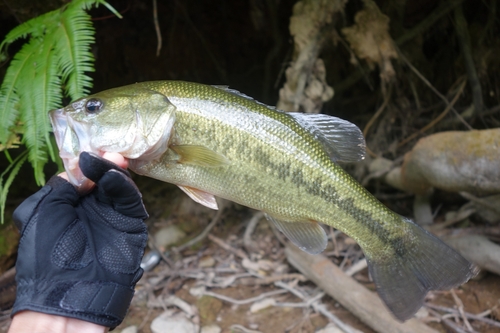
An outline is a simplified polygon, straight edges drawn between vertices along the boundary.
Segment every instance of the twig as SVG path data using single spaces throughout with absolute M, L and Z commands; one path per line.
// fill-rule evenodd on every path
M 220 205 L 219 209 L 214 217 L 207 227 L 197 236 L 186 243 L 178 247 L 173 249 L 174 251 L 179 252 L 180 252 L 186 249 L 199 242 L 205 238 L 220 219 L 223 211 L 224 211 L 224 206 Z
M 454 224 L 467 218 L 471 215 L 476 212 L 476 208 L 470 208 L 462 211 L 460 211 L 453 217 L 441 223 L 430 226 L 430 230 L 436 231 L 444 229 Z
M 353 276 L 354 275 L 360 271 L 367 267 L 367 263 L 366 259 L 362 259 L 360 260 L 346 270 L 345 269 L 345 274 L 349 276 Z
M 446 317 L 431 309 L 429 309 L 429 312 L 435 316 L 440 319 L 440 322 L 447 326 L 451 329 L 458 333 L 472 333 L 470 332 L 465 330 L 456 324 L 452 321 L 446 318 Z
M 400 50 L 399 52 L 399 56 L 406 64 L 424 83 L 439 97 L 444 101 L 447 106 L 451 105 L 447 98 L 443 95 L 424 77 L 410 62 L 403 54 Z M 473 129 L 463 118 L 453 106 L 451 106 L 451 110 L 453 111 L 455 115 L 469 130 Z
M 273 283 L 277 281 L 287 280 L 291 280 L 294 279 L 303 282 L 307 281 L 307 279 L 304 275 L 297 273 L 284 274 L 280 275 L 265 277 L 254 273 L 251 275 L 258 278 L 256 279 L 247 279 L 251 281 L 245 282 L 247 281 L 241 281 L 242 284 L 250 285 L 264 285 Z
M 469 82 L 471 87 L 475 112 L 479 115 L 482 120 L 482 113 L 484 106 L 482 94 L 482 90 L 472 55 L 471 48 L 471 42 L 466 20 L 463 11 L 463 5 L 455 6 L 454 12 L 455 24 L 455 28 L 462 54 Z
M 245 248 L 248 252 L 253 251 L 255 247 L 253 244 L 251 237 L 256 227 L 260 221 L 264 216 L 263 212 L 258 212 L 253 215 L 253 216 L 248 223 L 248 224 L 246 228 L 243 239 L 243 243 Z
M 500 328 L 500 322 L 488 318 L 484 318 L 484 316 L 488 315 L 491 313 L 491 309 L 477 315 L 466 312 L 464 312 L 464 315 L 469 319 L 483 322 L 490 325 Z M 428 303 L 424 305 L 429 308 L 449 313 L 458 314 L 458 310 Z
M 466 317 L 464 311 L 464 307 L 463 303 L 459 297 L 458 297 L 453 289 L 451 289 L 450 292 L 458 309 L 460 315 L 466 327 L 469 331 L 473 331 L 473 329 Z
M 203 295 L 207 295 L 233 304 L 239 305 L 243 305 L 255 302 L 271 296 L 287 293 L 287 292 L 288 291 L 280 289 L 282 290 L 276 290 L 269 292 L 260 294 L 259 296 L 254 297 L 246 299 L 240 300 L 235 299 L 224 295 L 219 294 L 209 291 L 205 291 L 204 290 Z
M 209 234 L 208 237 L 209 239 L 224 249 L 236 255 L 242 259 L 248 259 L 248 256 L 240 249 L 236 249 L 230 245 L 226 243 L 221 239 L 213 235 Z
M 363 134 L 366 140 L 367 134 L 370 128 L 376 120 L 382 113 L 386 108 L 389 102 L 390 98 L 392 94 L 392 84 L 391 86 L 390 84 L 388 93 L 384 96 L 384 100 L 382 104 L 376 112 L 371 118 L 366 125 L 363 131 Z M 371 156 L 375 158 L 379 156 L 372 151 L 366 146 L 366 150 L 370 155 Z
M 329 231 L 330 229 L 330 238 L 331 238 L 334 249 L 332 252 L 334 256 L 338 257 L 340 256 L 338 243 L 337 242 L 337 234 L 331 226 L 330 225 Z
M 236 333 L 263 333 L 260 331 L 248 329 L 247 328 L 243 326 L 238 324 L 235 324 L 230 326 L 230 331 Z
M 157 57 L 161 54 L 160 53 L 162 46 L 162 38 L 161 31 L 159 25 L 157 10 L 157 0 L 153 0 L 153 17 L 155 29 L 157 37 L 157 46 L 156 55 Z
M 354 329 L 348 325 L 343 322 L 324 307 L 324 305 L 317 303 L 318 299 L 314 302 L 310 302 L 310 304 L 314 309 L 316 311 L 322 313 L 326 317 L 336 324 L 340 329 L 347 333 L 355 333 Z M 276 286 L 284 289 L 290 292 L 299 298 L 309 303 L 310 300 L 299 291 L 291 287 L 287 284 L 280 281 L 275 283 Z M 321 297 L 324 296 L 324 293 L 320 293 Z M 315 299 L 316 297 L 312 298 Z
M 461 191 L 463 192 L 459 192 L 460 195 L 466 199 L 478 204 L 491 210 L 497 213 L 498 214 L 500 214 L 500 208 L 494 204 L 490 203 L 489 201 L 484 198 L 479 198 L 467 192 Z
M 462 84 L 460 86 L 457 93 L 456 94 L 452 101 L 450 102 L 442 113 L 428 124 L 402 141 L 398 144 L 398 148 L 404 145 L 409 142 L 422 133 L 426 131 L 432 127 L 444 118 L 448 112 L 452 109 L 454 105 L 457 101 L 463 91 L 464 88 L 467 81 L 465 79 Z

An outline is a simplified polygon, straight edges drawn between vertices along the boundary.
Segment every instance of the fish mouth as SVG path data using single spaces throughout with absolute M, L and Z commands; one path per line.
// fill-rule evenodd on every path
M 91 150 L 90 140 L 87 129 L 85 125 L 73 120 L 63 109 L 56 109 L 48 112 L 59 151 L 59 155 L 62 160 L 70 182 L 77 187 L 80 191 L 84 192 L 88 190 L 93 186 L 93 182 L 84 176 L 79 166 L 79 156 L 81 152 L 86 151 L 102 156 L 102 152 Z

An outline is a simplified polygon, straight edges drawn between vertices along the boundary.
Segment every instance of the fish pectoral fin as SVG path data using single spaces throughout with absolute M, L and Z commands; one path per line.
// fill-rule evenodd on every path
M 322 252 L 327 247 L 327 237 L 323 228 L 319 223 L 314 221 L 296 222 L 289 222 L 277 219 L 265 213 L 266 218 L 279 230 L 284 234 L 297 246 L 304 251 L 311 254 L 317 254 Z
M 324 148 L 330 157 L 335 162 L 356 162 L 365 158 L 366 151 L 366 146 L 364 137 L 362 132 L 355 124 L 337 117 L 321 114 L 310 114 L 292 112 L 288 113 L 303 127 L 307 130 L 317 139 L 321 142 Z
M 178 163 L 195 165 L 200 166 L 216 167 L 225 165 L 230 164 L 226 157 L 206 147 L 198 145 L 173 145 L 169 148 L 179 155 Z
M 216 201 L 215 196 L 209 193 L 190 187 L 184 186 L 179 186 L 181 185 L 177 186 L 183 191 L 192 199 L 196 202 L 197 202 L 209 208 L 216 210 L 218 210 L 218 205 Z

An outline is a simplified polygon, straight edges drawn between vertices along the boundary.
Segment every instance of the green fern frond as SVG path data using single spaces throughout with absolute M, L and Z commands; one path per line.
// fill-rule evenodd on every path
M 0 223 L 3 224 L 4 218 L 5 205 L 7 197 L 8 191 L 13 181 L 17 175 L 21 167 L 24 163 L 28 155 L 27 150 L 21 154 L 15 159 L 13 161 L 1 175 L 0 173 Z M 8 175 L 8 176 L 4 184 L 4 178 Z
M 69 8 L 62 16 L 61 19 L 60 27 L 56 32 L 55 40 L 57 41 L 56 49 L 58 54 L 58 60 L 61 65 L 63 82 L 67 81 L 67 93 L 72 99 L 76 99 L 89 92 L 92 85 L 91 78 L 84 73 L 87 72 L 93 72 L 93 63 L 94 59 L 89 47 L 94 41 L 94 30 L 91 21 L 90 16 L 79 8 Z
M 36 107 L 40 110 L 51 110 L 61 107 L 61 103 L 63 96 L 61 86 L 61 79 L 59 73 L 59 66 L 55 58 L 52 54 L 56 43 L 53 38 L 46 38 L 43 44 L 42 50 L 35 68 L 36 73 L 34 81 L 34 86 L 40 88 L 34 90 L 35 94 L 34 99 L 38 104 L 32 108 Z M 41 127 L 40 137 L 43 137 L 48 149 L 51 160 L 56 161 L 54 146 L 50 138 L 49 134 L 51 130 L 51 126 L 48 118 L 46 112 L 36 112 L 36 118 Z
M 18 89 L 22 88 L 21 83 L 26 83 L 19 79 L 24 69 L 29 66 L 29 62 L 32 56 L 31 52 L 32 48 L 29 44 L 25 44 L 21 49 L 14 57 L 7 71 L 0 89 L 0 143 L 5 143 L 10 136 L 10 128 L 15 124 L 19 117 L 19 98 Z
M 29 40 L 13 58 L 0 87 L 0 150 L 12 147 L 8 142 L 22 134 L 22 141 L 28 149 L 23 161 L 27 159 L 31 162 L 37 183 L 42 186 L 45 182 L 43 168 L 48 159 L 48 153 L 52 161 L 57 160 L 50 134 L 51 129 L 47 111 L 60 107 L 63 95 L 63 85 L 65 94 L 73 99 L 79 98 L 88 93 L 92 85 L 92 80 L 86 73 L 94 71 L 93 66 L 94 59 L 89 47 L 94 41 L 94 29 L 90 17 L 85 11 L 95 5 L 103 4 L 116 14 L 121 17 L 112 7 L 103 0 L 75 0 L 60 9 L 47 13 L 22 24 L 11 31 L 0 44 L 0 52 L 5 51 L 8 45 L 17 39 L 29 36 Z M 3 213 L 5 198 L 8 188 L 1 185 L 5 172 L 0 178 L 0 205 Z M 12 163 L 9 167 L 17 172 L 8 175 L 10 181 L 18 172 Z M 6 156 L 10 155 L 5 150 Z
M 46 28 L 54 28 L 53 26 L 54 22 L 58 22 L 60 20 L 61 10 L 57 10 L 42 15 L 32 19 L 20 25 L 13 29 L 6 35 L 4 39 L 0 45 L 0 51 L 3 51 L 4 46 L 10 44 L 20 38 L 24 38 L 30 35 L 35 38 L 41 37 L 48 32 L 46 32 Z
M 23 82 L 29 82 L 33 89 L 24 89 L 19 91 L 20 101 L 19 105 L 20 115 L 20 120 L 24 128 L 23 138 L 23 142 L 27 147 L 29 152 L 28 159 L 31 163 L 33 167 L 36 181 L 38 185 L 42 185 L 44 182 L 43 167 L 47 161 L 47 156 L 45 148 L 45 133 L 42 131 L 47 129 L 44 127 L 45 120 L 40 121 L 37 96 L 37 89 L 34 85 L 37 75 L 36 68 L 40 60 L 40 51 L 43 46 L 43 39 L 32 39 L 23 47 L 25 51 L 30 54 L 27 64 L 23 69 L 20 74 L 19 80 Z

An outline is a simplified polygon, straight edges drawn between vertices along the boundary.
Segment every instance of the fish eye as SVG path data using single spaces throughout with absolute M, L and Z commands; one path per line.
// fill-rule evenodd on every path
M 102 109 L 103 103 L 100 99 L 95 98 L 91 98 L 86 102 L 85 107 L 87 113 L 94 114 L 98 112 Z

